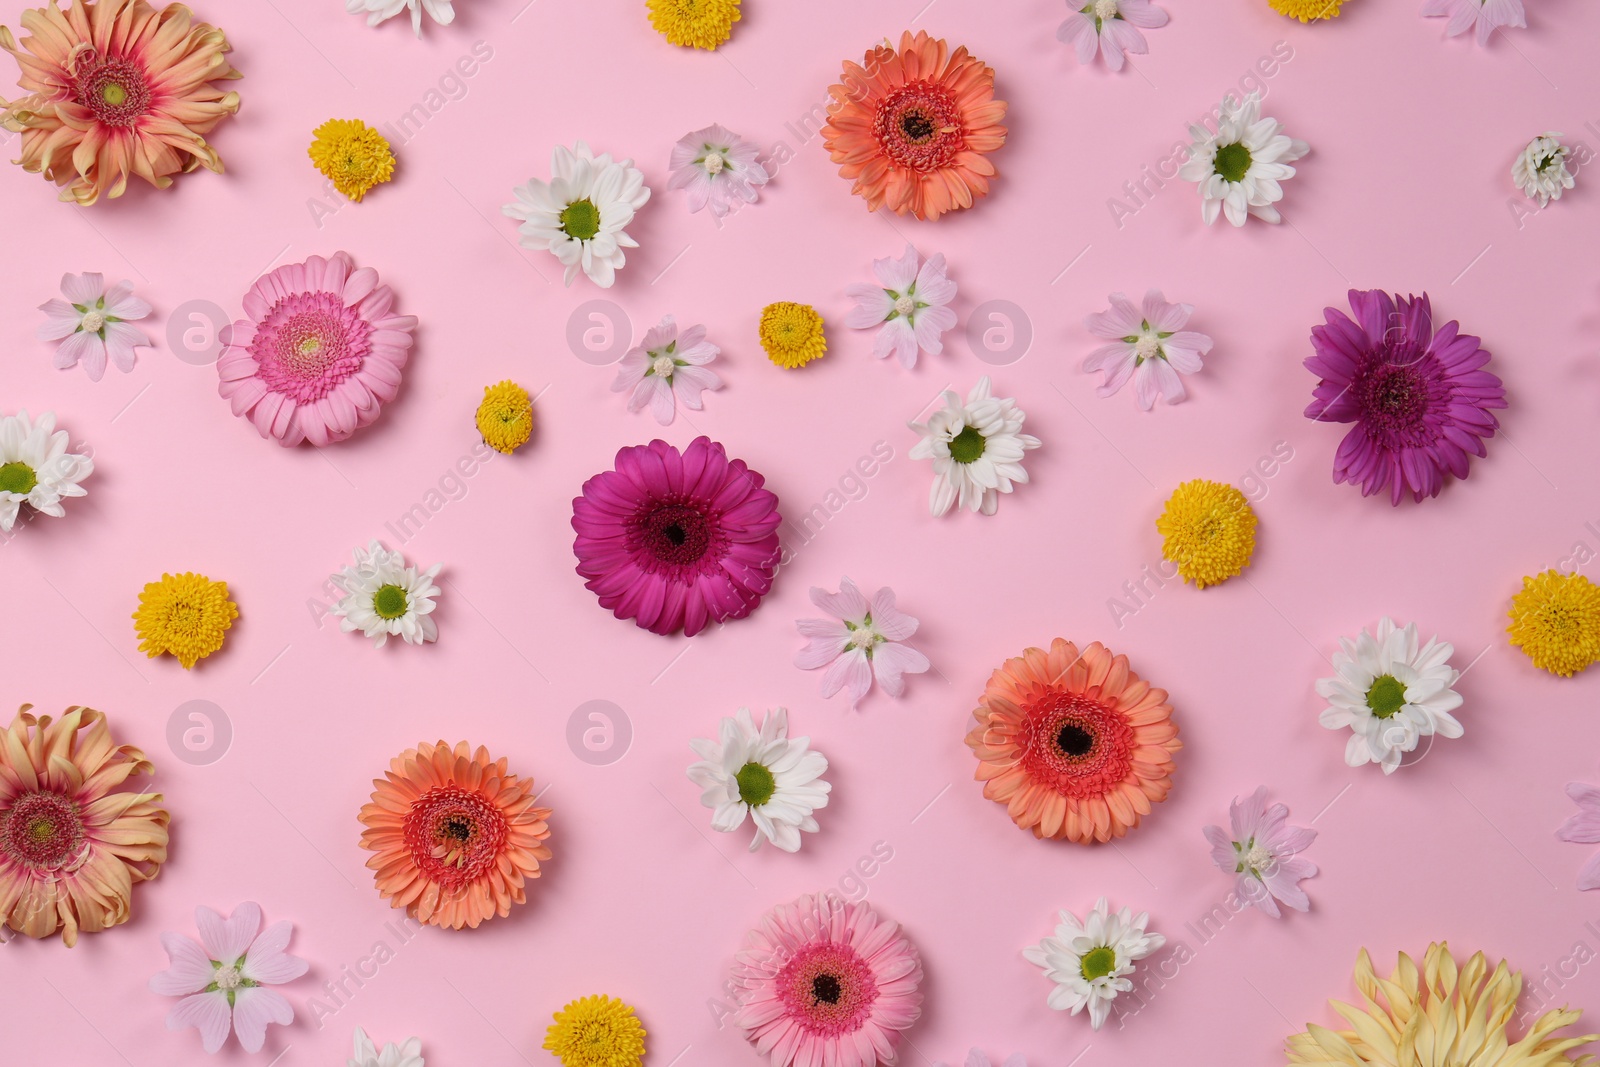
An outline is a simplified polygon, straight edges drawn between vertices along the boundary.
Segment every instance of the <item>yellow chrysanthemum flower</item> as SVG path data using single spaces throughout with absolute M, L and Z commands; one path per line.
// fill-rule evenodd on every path
M 1457 1064 L 1483 1067 L 1588 1067 L 1599 1062 L 1592 1055 L 1568 1056 L 1567 1052 L 1600 1038 L 1593 1034 L 1555 1038 L 1554 1032 L 1576 1021 L 1581 1013 L 1575 1010 L 1550 1010 L 1539 1017 L 1517 1041 L 1507 1029 L 1518 1016 L 1517 1005 L 1523 982 L 1522 972 L 1511 971 L 1502 960 L 1490 975 L 1485 955 L 1479 951 L 1459 970 L 1444 942 L 1429 945 L 1421 969 L 1404 953 L 1399 954 L 1397 968 L 1387 980 L 1376 977 L 1367 950 L 1360 951 L 1353 979 L 1365 1003 L 1360 1007 L 1333 1000 L 1331 1007 L 1355 1028 L 1336 1032 L 1314 1024 L 1287 1039 L 1288 1063 L 1327 1067 L 1444 1067 Z
M 730 39 L 733 24 L 741 19 L 740 0 L 646 0 L 652 26 L 673 45 L 713 50 Z
M 633 1008 L 622 1001 L 608 996 L 596 995 L 574 1000 L 554 1015 L 554 1023 L 548 1028 L 543 1048 L 556 1056 L 565 1067 L 639 1067 L 644 1057 L 646 1032 L 635 1015 Z
M 160 581 L 147 584 L 139 596 L 139 609 L 132 615 L 140 642 L 139 649 L 153 659 L 166 653 L 175 656 L 185 669 L 192 669 L 195 663 L 221 648 L 227 631 L 239 613 L 236 604 L 229 599 L 227 584 L 189 571 L 179 575 L 163 574 Z
M 1523 579 L 1523 589 L 1513 599 L 1509 615 L 1511 622 L 1507 629 L 1511 644 L 1521 648 L 1535 666 L 1564 677 L 1569 677 L 1600 660 L 1600 588 L 1580 574 L 1564 575 L 1553 569 Z
M 1271 7 L 1279 13 L 1306 23 L 1317 20 L 1331 19 L 1339 16 L 1341 7 L 1346 0 L 1267 0 Z
M 529 440 L 534 426 L 532 400 L 527 390 L 509 379 L 485 388 L 485 395 L 476 412 L 476 425 L 485 443 L 497 451 L 509 455 Z
M 1181 577 L 1201 588 L 1219 583 L 1241 572 L 1250 562 L 1255 544 L 1256 515 L 1241 490 L 1202 478 L 1182 483 L 1170 497 L 1156 525 L 1163 538 L 1163 558 L 1175 564 Z
M 388 141 L 375 129 L 358 120 L 330 119 L 314 131 L 314 139 L 307 152 L 319 171 L 331 180 L 338 191 L 348 199 L 359 202 L 376 185 L 390 180 L 394 171 L 395 159 Z
M 791 369 L 800 367 L 827 354 L 827 344 L 822 317 L 812 306 L 785 301 L 771 304 L 763 309 L 759 327 L 760 343 L 771 361 L 779 366 Z

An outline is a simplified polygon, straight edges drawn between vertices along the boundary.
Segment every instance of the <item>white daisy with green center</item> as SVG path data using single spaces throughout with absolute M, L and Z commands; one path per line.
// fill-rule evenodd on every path
M 526 248 L 549 251 L 565 266 L 565 284 L 570 285 L 580 270 L 603 289 L 614 285 L 616 271 L 626 264 L 624 249 L 639 246 L 625 231 L 636 211 L 649 200 L 651 192 L 630 158 L 614 162 L 608 153 L 595 156 L 585 142 L 578 141 L 572 150 L 558 145 L 552 153 L 552 177 L 549 183 L 536 179 L 514 189 L 515 202 L 502 206 L 503 214 L 522 221 L 518 229 L 520 243 Z
M 1132 991 L 1136 964 L 1165 945 L 1165 936 L 1147 931 L 1148 913 L 1133 914 L 1126 906 L 1113 914 L 1103 896 L 1081 923 L 1074 914 L 1062 910 L 1055 935 L 1023 950 L 1024 957 L 1041 968 L 1055 985 L 1047 1000 L 1049 1007 L 1076 1015 L 1087 1008 L 1092 1028 L 1099 1030 L 1109 1016 L 1112 1003 L 1120 993 Z
M 935 518 L 944 515 L 953 507 L 991 515 L 997 511 L 999 495 L 1012 493 L 1014 486 L 1030 480 L 1022 462 L 1027 451 L 1041 447 L 1039 439 L 1020 432 L 1026 416 L 1013 399 L 993 397 L 990 378 L 985 376 L 970 390 L 965 402 L 951 390 L 942 394 L 943 407 L 933 413 L 925 424 L 909 424 L 922 438 L 908 453 L 912 459 L 931 459 L 935 477 L 930 492 L 930 512 Z
M 1283 196 L 1282 183 L 1295 175 L 1295 168 L 1288 164 L 1309 154 L 1309 144 L 1284 136 L 1280 122 L 1261 116 L 1261 94 L 1252 92 L 1242 103 L 1231 94 L 1224 97 L 1217 113 L 1215 134 L 1202 125 L 1192 124 L 1189 129 L 1194 141 L 1178 174 L 1185 180 L 1195 182 L 1202 200 L 1202 218 L 1210 226 L 1223 213 L 1236 228 L 1252 216 L 1273 224 L 1283 220 L 1275 205 Z
M 712 827 L 719 832 L 733 832 L 749 817 L 757 829 L 749 850 L 755 852 L 766 839 L 785 852 L 798 852 L 802 833 L 820 830 L 813 812 L 827 805 L 831 784 L 821 779 L 829 765 L 825 757 L 809 748 L 808 737 L 790 738 L 787 734 L 787 709 L 771 709 L 758 727 L 748 708 L 740 708 L 736 716 L 723 718 L 718 741 L 695 738 L 689 744 L 701 759 L 687 769 L 689 779 L 702 788 L 702 805 L 713 809 Z
M 1316 690 L 1328 703 L 1318 721 L 1329 730 L 1352 730 L 1344 758 L 1351 768 L 1377 762 L 1388 775 L 1399 767 L 1402 757 L 1416 749 L 1422 737 L 1436 735 L 1455 739 L 1463 735 L 1463 726 L 1450 714 L 1464 702 L 1452 688 L 1460 674 L 1448 664 L 1454 647 L 1433 637 L 1423 646 L 1415 622 L 1399 629 L 1390 617 L 1381 619 L 1374 633 L 1360 632 L 1355 639 L 1340 638 L 1341 651 L 1331 658 L 1337 676 L 1318 680 Z
M 1575 188 L 1575 177 L 1566 164 L 1572 150 L 1560 142 L 1561 133 L 1552 131 L 1533 139 L 1513 162 L 1512 175 L 1514 182 L 1529 198 L 1536 199 L 1542 208 L 1552 200 L 1559 200 L 1565 191 Z
M 342 632 L 360 631 L 372 640 L 375 647 L 383 647 L 390 636 L 398 636 L 410 645 L 437 641 L 437 627 L 431 616 L 440 590 L 433 582 L 443 564 L 437 564 L 425 571 L 408 565 L 401 553 L 387 550 L 375 539 L 364 549 L 354 550 L 354 564 L 331 576 L 331 582 L 346 594 L 331 611 L 340 618 Z
M 86 496 L 86 491 L 79 483 L 94 470 L 90 456 L 69 452 L 69 434 L 55 429 L 55 414 L 46 411 L 35 423 L 24 410 L 13 416 L 0 416 L 0 531 L 10 532 L 14 528 L 22 505 L 26 504 L 39 513 L 55 517 L 64 517 L 63 498 Z

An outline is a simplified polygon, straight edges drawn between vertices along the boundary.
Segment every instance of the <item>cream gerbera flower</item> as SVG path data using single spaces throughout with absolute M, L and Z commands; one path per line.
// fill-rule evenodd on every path
M 331 581 L 347 594 L 331 611 L 341 618 L 342 632 L 362 631 L 380 649 L 390 636 L 399 636 L 409 645 L 437 641 L 437 627 L 431 616 L 440 590 L 433 582 L 443 564 L 436 564 L 424 572 L 407 565 L 401 553 L 387 550 L 375 539 L 364 549 L 355 549 L 355 564 L 330 577 Z
M 1521 191 L 1530 198 L 1537 199 L 1542 208 L 1552 200 L 1559 200 L 1565 191 L 1575 187 L 1575 178 L 1566 164 L 1572 150 L 1560 142 L 1561 133 L 1552 131 L 1533 139 L 1514 161 L 1511 172 L 1513 180 Z
M 1015 485 L 1029 480 L 1022 463 L 1025 452 L 1040 447 L 1041 441 L 1020 431 L 1026 416 L 1013 399 L 992 397 L 990 377 L 984 375 L 970 392 L 964 404 L 953 391 L 942 394 L 944 405 L 925 424 L 911 423 L 910 427 L 923 437 L 908 453 L 912 459 L 932 459 L 935 477 L 930 496 L 930 511 L 936 517 L 946 514 L 953 506 L 992 516 L 997 510 L 999 494 L 1012 492 Z
M 1379 762 L 1385 774 L 1394 773 L 1404 754 L 1415 750 L 1421 736 L 1461 737 L 1464 729 L 1450 713 L 1461 705 L 1464 699 L 1451 688 L 1460 675 L 1448 662 L 1454 647 L 1433 637 L 1421 646 L 1415 622 L 1401 629 L 1387 616 L 1379 621 L 1375 635 L 1364 630 L 1353 640 L 1340 638 L 1341 650 L 1332 660 L 1337 676 L 1318 680 L 1316 690 L 1330 704 L 1318 718 L 1325 728 L 1352 731 L 1344 757 L 1351 768 Z
M 714 809 L 712 827 L 721 833 L 739 829 L 748 814 L 757 829 L 749 850 L 756 851 L 764 839 L 786 852 L 797 852 L 801 844 L 801 831 L 816 832 L 820 828 L 812 812 L 826 806 L 831 785 L 821 779 L 829 765 L 825 757 L 809 748 L 809 737 L 790 738 L 787 734 L 787 710 L 781 707 L 770 710 L 758 728 L 748 708 L 741 708 L 735 716 L 722 719 L 719 742 L 696 738 L 689 743 L 701 760 L 688 767 L 687 776 L 702 789 L 702 804 Z
M 615 271 L 625 265 L 625 248 L 639 247 L 624 229 L 652 194 L 630 158 L 614 162 L 608 153 L 594 156 L 586 142 L 578 141 L 573 149 L 557 145 L 552 154 L 552 180 L 548 183 L 535 179 L 514 189 L 515 202 L 502 206 L 503 214 L 520 220 L 520 243 L 526 248 L 550 251 L 565 267 L 565 284 L 570 285 L 580 269 L 599 286 L 609 289 L 615 281 Z
M 66 431 L 55 430 L 55 414 L 46 411 L 35 423 L 23 409 L 15 416 L 0 416 L 0 530 L 8 532 L 14 528 L 22 504 L 26 504 L 40 513 L 54 517 L 64 517 L 63 498 L 85 496 L 87 491 L 78 484 L 94 470 L 90 456 L 68 452 L 69 436 Z
M 1127 907 L 1111 914 L 1106 898 L 1102 897 L 1081 924 L 1073 913 L 1062 911 L 1055 935 L 1023 950 L 1024 957 L 1042 969 L 1055 985 L 1048 998 L 1050 1008 L 1078 1014 L 1087 1007 L 1092 1028 L 1098 1030 L 1109 1016 L 1111 1005 L 1119 993 L 1134 989 L 1129 976 L 1136 971 L 1135 963 L 1153 954 L 1165 944 L 1165 936 L 1147 931 L 1148 913 L 1133 915 Z
M 1274 204 L 1283 198 L 1281 183 L 1297 173 L 1289 163 L 1305 156 L 1311 150 L 1307 143 L 1283 135 L 1281 122 L 1262 118 L 1260 93 L 1251 93 L 1242 103 L 1230 94 L 1223 98 L 1214 135 L 1203 125 L 1192 124 L 1189 129 L 1194 142 L 1179 174 L 1184 180 L 1196 182 L 1202 201 L 1202 217 L 1207 225 L 1213 224 L 1221 212 L 1235 227 L 1243 226 L 1251 215 L 1273 224 L 1282 220 Z

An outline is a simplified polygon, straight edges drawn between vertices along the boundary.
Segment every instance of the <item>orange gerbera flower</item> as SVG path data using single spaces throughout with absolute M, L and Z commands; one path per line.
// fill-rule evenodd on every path
M 160 805 L 161 795 L 113 791 L 133 774 L 154 772 L 140 749 L 113 744 L 104 714 L 85 707 L 69 707 L 59 720 L 28 714 L 32 705 L 23 705 L 10 726 L 0 733 L 0 922 L 28 936 L 45 939 L 59 931 L 67 947 L 76 943 L 79 932 L 99 932 L 130 919 L 132 884 L 155 878 L 167 855 L 169 813 Z
M 473 927 L 496 915 L 507 916 L 512 905 L 525 902 L 524 880 L 540 876 L 540 861 L 552 857 L 547 846 L 549 809 L 533 807 L 533 780 L 508 773 L 506 760 L 493 761 L 481 745 L 473 754 L 464 740 L 452 749 L 442 740 L 436 744 L 422 743 L 392 760 L 385 779 L 375 780 L 371 802 L 362 807 L 359 820 L 366 826 L 360 846 L 377 854 L 368 861 L 381 895 L 422 923 L 453 929 Z
M 59 199 L 90 206 L 102 195 L 121 196 L 132 174 L 162 189 L 171 184 L 171 175 L 204 167 L 220 174 L 224 165 L 204 136 L 239 107 L 239 94 L 218 88 L 212 83 L 240 77 L 224 56 L 231 49 L 222 30 L 193 21 L 190 9 L 175 3 L 157 10 L 146 0 L 72 0 L 64 11 L 52 0 L 49 7 L 24 10 L 20 23 L 29 34 L 19 47 L 8 28 L 0 27 L 0 46 L 16 58 L 21 68 L 20 87 L 31 95 L 0 104 L 0 126 L 22 134 L 20 165 L 64 187 Z
M 1042 838 L 1064 838 L 1079 843 L 1102 842 L 1124 835 L 1169 792 L 1174 753 L 1182 748 L 1164 690 L 1153 688 L 1130 670 L 1126 656 L 1113 654 L 1097 641 L 1079 653 L 1075 645 L 1057 637 L 1048 652 L 1032 647 L 994 672 L 974 713 L 977 723 L 965 740 L 981 761 L 975 779 L 985 782 L 984 796 L 1005 804 L 1015 824 Z
M 865 198 L 871 211 L 886 203 L 894 212 L 931 220 L 948 211 L 968 207 L 988 193 L 990 179 L 998 173 L 986 155 L 1004 145 L 1006 102 L 994 99 L 994 69 L 969 55 L 964 45 L 951 53 L 946 42 L 919 31 L 915 36 L 905 31 L 898 51 L 886 40 L 866 53 L 865 67 L 846 61 L 840 84 L 831 85 L 830 121 L 823 127 L 824 142 L 843 177 L 854 179 L 853 192 Z

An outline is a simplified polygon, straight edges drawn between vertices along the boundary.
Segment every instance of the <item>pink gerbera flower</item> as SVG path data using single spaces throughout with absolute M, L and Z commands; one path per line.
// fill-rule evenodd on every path
M 243 299 L 247 317 L 223 328 L 220 339 L 225 346 L 218 360 L 219 390 L 237 416 L 250 418 L 261 435 L 290 447 L 308 439 L 316 447 L 343 440 L 377 419 L 382 405 L 395 398 L 418 319 L 393 314 L 394 294 L 371 268 L 356 269 L 349 254 L 340 251 L 327 259 L 316 255 L 302 263 L 283 266 L 259 279 Z
M 733 973 L 738 1009 L 735 1019 L 749 1042 L 776 1067 L 870 1067 L 895 1064 L 901 1034 L 920 1016 L 922 967 L 917 951 L 894 923 L 881 919 L 866 902 L 849 903 L 832 893 L 802 896 L 792 903 L 775 907 L 749 936 L 749 947 L 737 955 Z
M 195 910 L 200 940 L 165 932 L 161 939 L 171 961 L 169 969 L 152 976 L 149 986 L 157 994 L 184 997 L 167 1016 L 169 1031 L 193 1025 L 200 1031 L 206 1053 L 217 1053 L 232 1030 L 246 1052 L 260 1052 L 268 1023 L 290 1024 L 295 1014 L 286 998 L 266 986 L 287 983 L 306 973 L 309 963 L 285 952 L 293 927 L 288 921 L 278 921 L 261 932 L 262 914 L 259 904 L 247 902 L 238 905 L 228 918 L 202 905 Z
M 1169 20 L 1167 13 L 1147 0 L 1067 0 L 1073 11 L 1058 29 L 1058 39 L 1073 46 L 1080 63 L 1087 65 L 1093 61 L 1097 52 L 1103 53 L 1108 67 L 1114 71 L 1122 70 L 1126 54 L 1144 55 L 1149 51 L 1146 39 L 1137 27 L 1156 28 L 1166 25 Z
M 1230 806 L 1231 834 L 1214 825 L 1205 827 L 1204 834 L 1211 844 L 1213 862 L 1223 871 L 1235 875 L 1238 897 L 1276 919 L 1281 916 L 1279 902 L 1302 913 L 1310 909 L 1309 898 L 1298 882 L 1318 874 L 1317 866 L 1299 856 L 1316 837 L 1316 830 L 1286 824 L 1290 809 L 1282 803 L 1266 806 L 1266 787 L 1260 787 L 1245 800 L 1235 799 Z
M 573 503 L 577 570 L 607 610 L 657 634 L 669 634 L 681 629 L 689 637 L 701 632 L 708 623 L 746 617 L 770 589 L 779 557 L 777 496 L 762 487 L 765 479 L 740 460 L 728 460 L 724 447 L 701 436 L 682 453 L 662 440 L 619 450 L 614 469 L 590 477 Z

